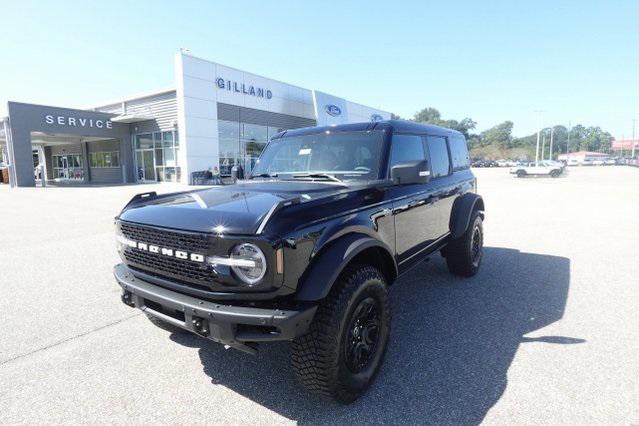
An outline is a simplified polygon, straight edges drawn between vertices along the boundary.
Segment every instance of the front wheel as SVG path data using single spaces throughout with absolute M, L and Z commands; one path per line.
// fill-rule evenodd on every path
M 482 218 L 479 212 L 475 211 L 471 217 L 468 228 L 459 238 L 450 241 L 445 248 L 447 265 L 450 272 L 455 275 L 469 277 L 473 276 L 478 272 L 481 262 L 483 254 L 483 223 Z
M 550 175 L 552 178 L 556 178 L 559 177 L 560 173 L 560 171 L 558 170 L 552 170 L 550 174 Z
M 517 170 L 516 175 L 518 178 L 522 178 L 526 176 L 527 175 L 526 171 L 522 170 Z
M 373 382 L 382 363 L 389 340 L 391 316 L 386 283 L 384 277 L 376 268 L 366 265 L 348 267 L 320 305 L 307 334 L 294 340 L 292 344 L 292 364 L 299 382 L 309 390 L 333 398 L 342 403 L 350 403 L 362 395 Z

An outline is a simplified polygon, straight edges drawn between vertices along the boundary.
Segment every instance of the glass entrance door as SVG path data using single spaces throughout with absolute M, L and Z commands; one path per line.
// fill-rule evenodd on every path
M 78 154 L 66 154 L 62 155 L 53 155 L 53 175 L 55 179 L 64 181 L 65 180 L 82 181 L 84 178 L 84 173 L 82 160 L 82 156 Z
M 64 179 L 69 179 L 69 173 L 68 160 L 66 156 L 62 156 L 61 159 L 61 174 L 62 174 L 61 178 Z
M 153 150 L 137 150 L 136 155 L 137 177 L 138 181 L 143 182 L 156 181 L 154 162 Z

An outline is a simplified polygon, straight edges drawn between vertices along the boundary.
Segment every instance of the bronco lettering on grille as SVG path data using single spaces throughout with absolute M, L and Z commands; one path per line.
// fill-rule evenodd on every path
M 130 244 L 128 245 L 142 251 L 146 251 L 157 254 L 173 257 L 184 260 L 190 260 L 196 262 L 203 263 L 205 260 L 205 256 L 201 254 L 195 253 L 190 253 L 183 251 L 162 247 L 141 242 L 132 242 L 135 244 Z

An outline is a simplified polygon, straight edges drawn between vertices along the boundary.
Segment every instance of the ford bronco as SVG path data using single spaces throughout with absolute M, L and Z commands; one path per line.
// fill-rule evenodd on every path
M 122 302 L 145 312 L 154 324 L 170 330 L 187 330 L 228 347 L 255 354 L 259 344 L 274 341 L 291 341 L 291 362 L 297 377 L 306 388 L 345 403 L 353 401 L 369 387 L 380 368 L 389 340 L 392 313 L 387 290 L 402 274 L 438 252 L 442 254 L 451 273 L 467 277 L 476 274 L 482 259 L 484 202 L 476 192 L 476 180 L 469 167 L 469 157 L 464 135 L 454 130 L 408 122 L 388 121 L 288 130 L 273 136 L 248 177 L 233 184 L 159 195 L 154 192 L 136 195 L 116 218 L 116 240 L 122 263 L 115 266 L 114 275 L 122 290 Z

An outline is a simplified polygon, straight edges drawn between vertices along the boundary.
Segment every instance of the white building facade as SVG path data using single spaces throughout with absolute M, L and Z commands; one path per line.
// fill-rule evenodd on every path
M 275 134 L 286 129 L 390 119 L 390 113 L 318 91 L 303 88 L 236 69 L 180 52 L 174 57 L 175 87 L 82 110 L 9 102 L 9 114 L 4 123 L 6 130 L 0 137 L 0 146 L 12 165 L 13 182 L 20 186 L 32 186 L 38 178 L 61 182 L 72 180 L 77 183 L 109 183 L 175 181 L 190 183 L 194 172 L 209 170 L 224 176 L 230 175 L 232 166 L 241 167 L 245 172 L 249 172 L 269 139 Z M 34 176 L 33 169 L 43 165 L 44 174 Z
M 179 163 L 182 168 L 182 182 L 190 172 L 216 167 L 222 175 L 229 175 L 232 165 L 238 165 L 247 171 L 251 169 L 268 139 L 280 131 L 292 128 L 376 120 L 390 119 L 390 113 L 361 105 L 317 91 L 306 89 L 180 53 L 176 55 L 175 64 L 178 130 L 180 139 L 186 141 L 179 154 Z

